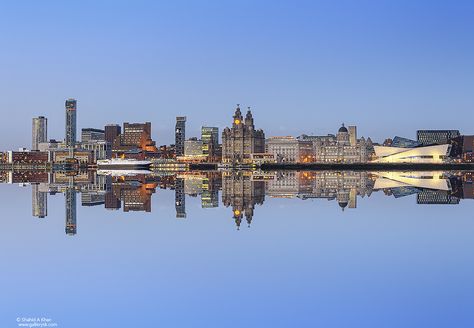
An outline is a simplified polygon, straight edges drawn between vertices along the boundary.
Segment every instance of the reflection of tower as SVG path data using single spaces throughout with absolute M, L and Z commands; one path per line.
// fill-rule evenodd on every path
M 65 138 L 66 146 L 69 148 L 74 148 L 76 141 L 76 128 L 77 124 L 76 121 L 76 117 L 77 101 L 74 99 L 69 99 L 65 101 L 66 115 L 66 126 Z
M 39 191 L 39 185 L 37 184 L 33 184 L 32 187 L 32 214 L 34 217 L 43 218 L 47 216 L 47 193 Z
M 176 117 L 175 141 L 175 149 L 176 156 L 184 156 L 184 152 L 185 132 L 186 117 L 182 116 L 180 117 Z
M 232 206 L 233 216 L 238 229 L 244 214 L 249 226 L 252 220 L 254 213 L 255 204 L 263 204 L 265 196 L 265 181 L 252 181 L 252 172 L 235 172 L 229 173 L 227 172 L 223 173 L 222 184 L 222 198 L 225 206 Z
M 185 201 L 185 195 L 184 188 L 185 184 L 183 178 L 176 178 L 175 181 L 175 199 L 176 217 L 179 218 L 186 218 Z
M 44 116 L 40 116 L 36 118 L 33 118 L 32 125 L 32 145 L 31 150 L 39 150 L 39 143 L 42 143 L 47 142 L 47 120 Z
M 74 235 L 77 233 L 76 220 L 76 192 L 74 188 L 73 178 L 70 178 L 69 185 L 65 192 L 66 214 L 66 226 L 65 230 L 67 235 Z

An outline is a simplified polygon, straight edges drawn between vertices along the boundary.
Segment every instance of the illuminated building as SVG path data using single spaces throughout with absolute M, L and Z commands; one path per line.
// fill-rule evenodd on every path
M 335 135 L 330 134 L 326 136 L 311 136 L 303 135 L 298 139 L 303 140 L 309 140 L 313 142 L 314 162 L 351 163 L 364 163 L 368 161 L 371 155 L 373 147 L 370 137 L 366 140 L 363 136 L 359 140 L 357 137 L 357 130 L 355 126 L 349 126 L 349 131 L 343 124 L 339 129 L 337 134 Z
M 312 141 L 306 140 L 299 140 L 295 138 L 290 136 L 284 137 L 271 137 L 267 139 L 265 145 L 266 149 L 266 153 L 275 155 L 276 161 L 280 163 L 308 163 L 314 161 L 313 149 L 313 145 Z
M 202 126 L 201 129 L 202 151 L 202 154 L 208 157 L 209 162 L 219 161 L 218 155 L 219 143 L 218 136 L 219 138 L 219 129 L 216 127 L 206 127 Z
M 66 112 L 65 139 L 66 147 L 70 148 L 74 148 L 76 143 L 77 121 L 76 123 L 77 117 L 77 101 L 74 99 L 68 99 L 65 103 Z
M 47 118 L 43 117 L 44 116 L 40 116 L 36 118 L 33 118 L 32 123 L 32 146 L 31 150 L 39 150 L 39 143 L 47 142 Z
M 233 123 L 231 128 L 225 128 L 222 134 L 222 163 L 239 164 L 246 164 L 251 163 L 250 155 L 253 153 L 265 153 L 265 136 L 263 130 L 255 130 L 254 121 L 249 107 L 245 119 L 243 117 L 238 104 L 233 117 Z
M 118 157 L 119 156 L 126 156 L 127 153 L 135 151 L 150 152 L 158 152 L 155 143 L 152 139 L 151 134 L 151 122 L 141 123 L 131 123 L 125 122 L 123 125 L 122 133 L 114 138 L 114 141 L 112 145 L 112 156 Z M 118 131 L 117 127 L 110 126 L 109 132 L 110 134 L 108 137 L 106 132 L 106 138 L 111 138 L 112 135 Z
M 421 143 L 422 145 L 445 144 L 451 139 L 460 136 L 460 132 L 457 130 L 417 130 L 417 141 Z
M 184 149 L 185 137 L 186 117 L 184 116 L 178 116 L 177 118 L 176 116 L 175 137 L 175 153 L 176 157 L 179 156 L 184 156 Z
M 446 161 L 450 153 L 451 145 L 447 144 L 443 144 L 439 145 L 426 146 L 411 148 L 388 147 L 384 146 L 374 146 L 375 152 L 375 157 L 374 162 L 381 163 L 441 163 Z
M 191 139 L 185 141 L 184 144 L 184 156 L 199 156 L 203 155 L 203 143 L 202 141 L 197 139 L 198 138 L 189 138 Z
M 452 147 L 450 155 L 454 158 L 461 161 L 466 163 L 470 163 L 474 162 L 473 151 L 474 153 L 474 136 L 468 136 L 464 135 L 451 139 L 449 142 Z

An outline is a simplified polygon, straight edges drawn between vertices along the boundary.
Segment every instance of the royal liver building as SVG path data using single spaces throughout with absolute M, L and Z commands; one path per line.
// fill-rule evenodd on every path
M 225 128 L 222 133 L 222 163 L 239 164 L 244 164 L 251 163 L 251 153 L 265 153 L 265 136 L 263 130 L 255 130 L 254 121 L 250 109 L 248 110 L 244 120 L 238 104 L 234 114 L 232 128 Z

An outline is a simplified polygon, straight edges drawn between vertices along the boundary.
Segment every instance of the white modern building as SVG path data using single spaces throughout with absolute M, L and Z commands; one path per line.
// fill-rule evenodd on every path
M 451 145 L 447 144 L 442 144 L 440 145 L 435 145 L 422 147 L 406 148 L 383 146 L 374 146 L 376 159 L 372 162 L 383 163 L 442 163 L 446 161 L 450 153 Z

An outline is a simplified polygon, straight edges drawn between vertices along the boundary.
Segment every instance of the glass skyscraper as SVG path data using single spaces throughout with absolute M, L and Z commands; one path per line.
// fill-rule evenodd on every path
M 65 103 L 66 113 L 66 121 L 65 142 L 67 147 L 72 148 L 75 146 L 76 142 L 77 120 L 76 116 L 77 102 L 75 99 L 67 99 Z

